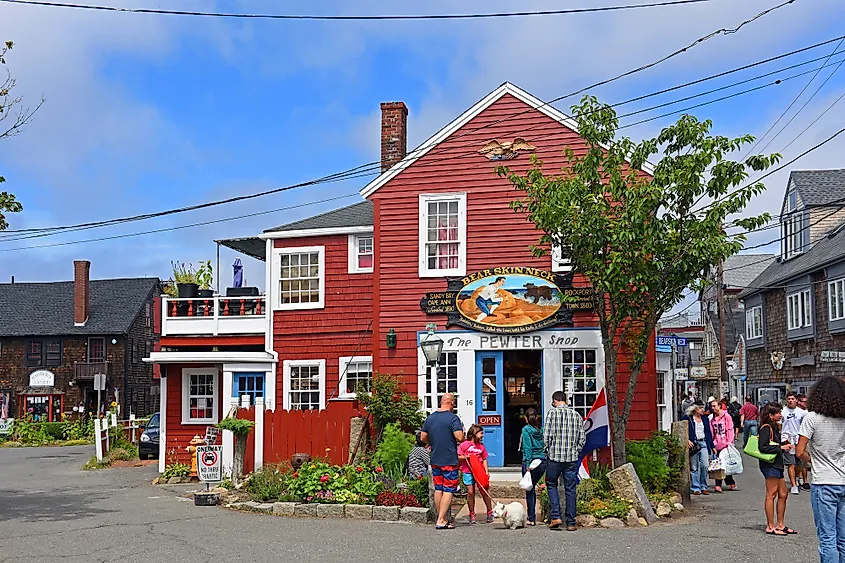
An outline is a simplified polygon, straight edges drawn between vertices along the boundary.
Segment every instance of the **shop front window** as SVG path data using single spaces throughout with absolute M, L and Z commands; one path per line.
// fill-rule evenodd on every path
M 60 395 L 26 395 L 24 405 L 27 414 L 32 417 L 32 420 L 36 422 L 56 422 L 61 421 L 62 409 L 62 401 Z
M 562 369 L 563 387 L 568 397 L 569 405 L 585 418 L 596 399 L 603 382 L 599 380 L 597 370 L 596 349 L 579 349 L 562 351 Z
M 447 393 L 452 393 L 457 397 L 458 363 L 458 356 L 457 352 L 445 352 L 441 354 L 440 359 L 436 368 L 432 367 L 426 369 L 424 393 L 424 410 L 431 412 L 439 407 L 441 397 Z

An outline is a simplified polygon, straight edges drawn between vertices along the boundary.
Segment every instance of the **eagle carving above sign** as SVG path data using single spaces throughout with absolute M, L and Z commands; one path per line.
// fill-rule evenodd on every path
M 501 143 L 496 140 L 488 141 L 478 152 L 493 161 L 504 160 L 509 160 L 517 157 L 520 151 L 530 151 L 535 149 L 536 147 L 527 142 L 525 139 L 517 137 L 512 141 L 506 141 Z

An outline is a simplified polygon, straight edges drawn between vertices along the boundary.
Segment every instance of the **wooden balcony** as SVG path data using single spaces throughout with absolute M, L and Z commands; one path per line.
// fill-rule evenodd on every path
M 206 298 L 176 298 L 166 297 L 162 299 L 162 336 L 207 336 L 230 335 L 248 335 L 265 334 L 267 326 L 266 296 L 230 297 L 215 296 Z
M 108 361 L 102 362 L 74 362 L 74 378 L 77 380 L 93 380 L 95 374 L 105 374 L 107 379 L 111 379 L 112 373 L 112 363 Z

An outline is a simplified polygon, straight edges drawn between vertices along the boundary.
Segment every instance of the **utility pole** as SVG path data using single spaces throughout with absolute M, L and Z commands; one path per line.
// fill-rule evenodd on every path
M 727 385 L 728 391 L 728 395 L 730 395 L 730 381 L 727 368 L 726 355 L 725 330 L 724 275 L 723 263 L 720 259 L 717 266 L 717 311 L 719 326 L 719 346 L 720 366 L 722 378 Z

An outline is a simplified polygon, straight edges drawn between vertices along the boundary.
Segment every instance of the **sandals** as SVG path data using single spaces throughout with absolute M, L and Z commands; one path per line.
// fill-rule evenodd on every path
M 448 523 L 448 524 L 441 526 L 435 526 L 435 530 L 453 530 L 456 528 L 455 527 L 452 523 Z
M 799 533 L 797 531 L 792 529 L 787 526 L 783 528 L 778 530 L 784 532 L 788 535 L 795 535 Z
M 769 530 L 765 531 L 765 534 L 768 535 L 784 537 L 788 535 L 784 530 L 778 529 L 771 529 L 773 530 Z

